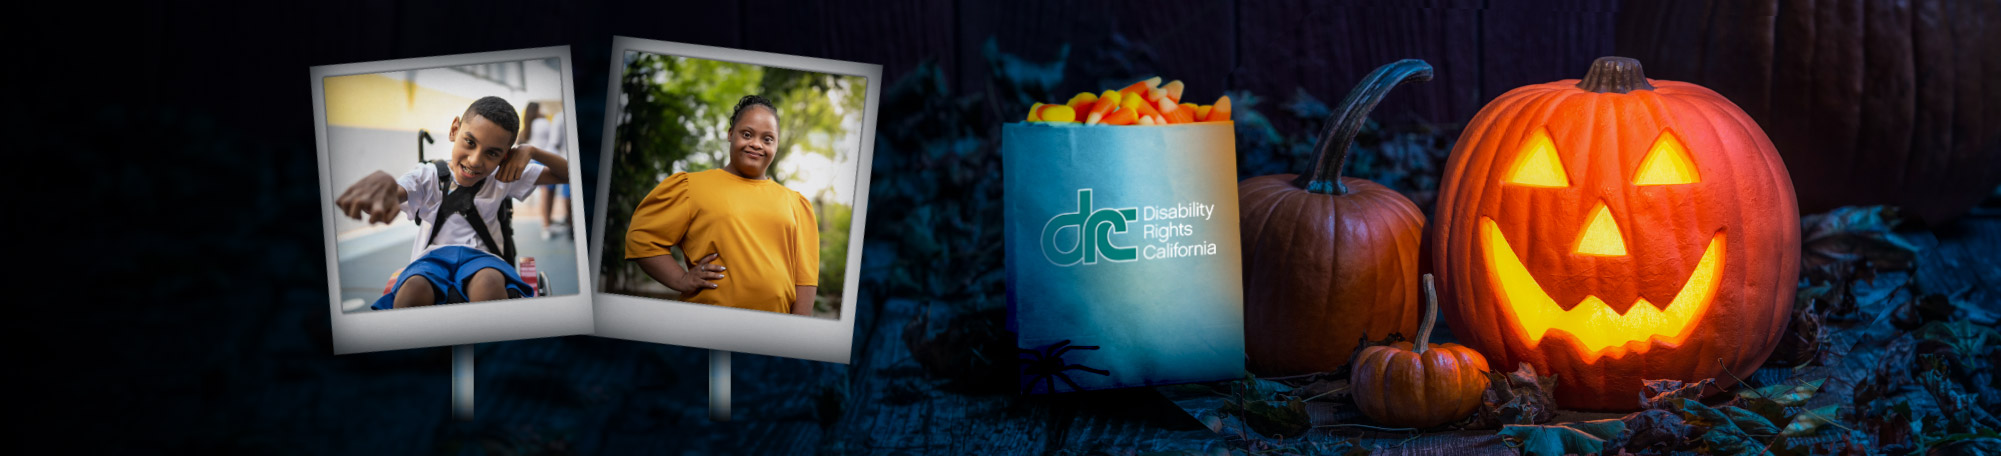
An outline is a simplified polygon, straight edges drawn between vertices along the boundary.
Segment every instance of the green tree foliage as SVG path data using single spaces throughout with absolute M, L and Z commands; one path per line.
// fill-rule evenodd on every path
M 828 202 L 822 204 L 819 209 L 821 254 L 821 263 L 818 292 L 819 296 L 815 306 L 821 311 L 838 312 L 845 281 L 850 228 L 853 210 L 850 205 Z
M 834 75 L 738 63 L 627 52 L 621 79 L 620 117 L 616 122 L 600 282 L 604 291 L 632 293 L 650 280 L 635 264 L 624 260 L 624 236 L 635 208 L 653 188 L 672 173 L 704 171 L 728 164 L 727 131 L 731 111 L 742 95 L 759 94 L 777 103 L 780 123 L 779 152 L 771 168 L 773 178 L 782 184 L 803 178 L 787 171 L 786 163 L 803 154 L 818 155 L 833 163 L 854 163 L 867 81 L 859 77 Z M 805 195 L 819 211 L 822 263 L 819 307 L 838 310 L 852 209 L 849 203 L 835 200 L 833 192 L 850 193 L 849 189 L 816 191 Z

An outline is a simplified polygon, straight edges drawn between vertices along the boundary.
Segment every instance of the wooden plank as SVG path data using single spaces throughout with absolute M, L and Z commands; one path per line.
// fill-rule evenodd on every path
M 1479 109 L 1479 9 L 1470 2 L 1425 2 L 1412 4 L 1365 2 L 1338 2 L 1278 1 L 1244 3 L 1239 20 L 1241 59 L 1233 75 L 1233 89 L 1246 89 L 1266 100 L 1257 109 L 1272 114 L 1300 90 L 1329 105 L 1339 103 L 1359 80 L 1377 67 L 1403 58 L 1422 58 L 1434 67 L 1435 77 L 1431 82 L 1403 87 L 1391 93 L 1371 116 L 1381 122 L 1464 122 Z M 1295 131 L 1301 122 L 1287 115 L 1268 115 L 1281 131 Z
M 897 0 L 867 7 L 767 0 L 752 0 L 743 3 L 744 12 L 740 19 L 743 48 L 754 50 L 884 65 L 885 85 L 926 60 L 939 60 L 940 65 L 948 65 L 965 54 L 955 55 L 952 48 L 954 6 L 946 2 L 930 2 L 918 0 Z
M 1708 50 L 1706 36 L 1712 2 L 1699 0 L 1692 1 L 1636 0 L 1620 5 L 1620 13 L 1616 21 L 1615 47 L 1617 55 L 1641 60 L 1648 77 L 1653 78 L 1701 83 L 1704 51 Z
M 1490 6 L 1481 17 L 1482 52 L 1481 91 L 1482 103 L 1520 86 L 1582 77 L 1592 61 L 1599 57 L 1613 55 L 1614 2 L 1610 0 L 1568 0 L 1536 6 Z
M 749 33 L 745 24 L 746 11 L 742 5 L 732 3 L 700 2 L 677 0 L 660 2 L 638 2 L 608 6 L 579 7 L 595 9 L 576 12 L 576 16 L 586 20 L 579 25 L 590 26 L 594 22 L 598 38 L 592 38 L 609 44 L 608 36 L 621 36 L 732 48 L 744 47 L 744 35 Z M 586 41 L 578 44 L 593 43 L 597 41 Z M 573 53 L 582 49 L 573 47 Z

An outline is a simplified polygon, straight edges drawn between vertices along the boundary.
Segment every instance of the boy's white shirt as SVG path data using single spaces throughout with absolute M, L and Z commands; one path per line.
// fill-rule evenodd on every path
M 448 217 L 434 239 L 427 244 L 426 236 L 431 233 L 431 223 L 444 197 L 437 187 L 439 178 L 434 165 L 424 162 L 395 180 L 408 193 L 402 209 L 418 226 L 418 232 L 412 248 L 412 261 L 432 250 L 447 246 L 466 246 L 498 256 L 498 246 L 490 248 L 483 245 L 469 223 L 461 216 Z M 505 243 L 498 217 L 499 208 L 504 198 L 511 197 L 518 200 L 527 198 L 536 187 L 534 183 L 546 167 L 531 162 L 523 171 L 521 177 L 513 182 L 501 182 L 491 174 L 483 179 L 489 182 L 474 196 L 475 206 L 496 243 Z

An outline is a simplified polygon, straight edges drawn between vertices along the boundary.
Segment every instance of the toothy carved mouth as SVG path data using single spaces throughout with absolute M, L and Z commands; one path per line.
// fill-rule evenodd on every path
M 1629 343 L 1653 340 L 1672 346 L 1678 345 L 1690 335 L 1692 327 L 1706 312 L 1718 288 L 1723 258 L 1724 233 L 1716 233 L 1683 286 L 1664 310 L 1641 298 L 1622 315 L 1613 310 L 1602 300 L 1594 295 L 1588 295 L 1570 310 L 1563 310 L 1534 278 L 1491 218 L 1482 217 L 1480 227 L 1492 284 L 1506 309 L 1510 309 L 1518 329 L 1528 336 L 1528 344 L 1533 348 L 1551 332 L 1567 335 L 1584 349 L 1584 362 L 1592 363 L 1602 356 L 1623 357 Z M 1651 345 L 1642 343 L 1632 351 L 1645 352 Z

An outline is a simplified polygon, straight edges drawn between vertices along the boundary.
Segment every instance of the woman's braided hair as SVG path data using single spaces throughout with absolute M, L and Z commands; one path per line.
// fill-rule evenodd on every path
M 778 113 L 774 104 L 767 98 L 757 95 L 746 95 L 740 99 L 734 108 L 731 118 L 730 127 L 734 129 L 746 109 L 752 106 L 762 106 L 769 110 L 772 114 L 775 123 L 778 119 Z

